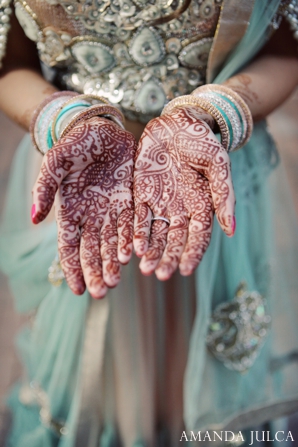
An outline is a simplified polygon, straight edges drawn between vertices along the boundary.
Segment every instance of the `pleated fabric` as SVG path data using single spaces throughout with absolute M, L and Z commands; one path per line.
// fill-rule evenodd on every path
M 253 426 L 297 410 L 298 384 L 296 378 L 298 373 L 297 288 L 298 245 L 296 217 L 290 202 L 285 173 L 280 165 L 278 153 L 270 136 L 266 131 L 265 123 L 261 123 L 256 127 L 253 137 L 245 149 L 231 155 L 232 173 L 236 195 L 236 214 L 237 228 L 235 236 L 229 240 L 215 223 L 211 243 L 196 274 L 197 290 L 197 313 L 191 337 L 189 357 L 185 381 L 185 420 L 190 430 L 212 427 L 216 429 L 238 429 Z M 266 298 L 268 311 L 272 319 L 272 325 L 265 343 L 253 366 L 245 373 L 228 370 L 225 366 L 209 353 L 206 347 L 206 338 L 209 322 L 213 311 L 220 303 L 232 300 L 241 281 L 245 283 L 249 291 L 257 291 Z
M 14 414 L 14 421 L 8 445 L 13 447 L 68 446 L 142 446 L 173 445 L 180 439 L 183 428 L 183 376 L 186 364 L 188 343 L 195 312 L 195 294 L 194 277 L 186 279 L 176 274 L 171 281 L 164 283 L 158 282 L 154 277 L 144 278 L 139 271 L 137 258 L 123 268 L 121 284 L 115 289 L 110 291 L 103 301 L 94 301 L 87 293 L 79 297 L 72 294 L 65 282 L 59 287 L 52 286 L 47 279 L 49 268 L 57 253 L 56 222 L 45 222 L 36 227 L 30 223 L 31 191 L 35 175 L 32 169 L 31 183 L 28 179 L 29 168 L 39 164 L 28 136 L 19 147 L 13 167 L 0 242 L 1 256 L 1 268 L 7 273 L 18 311 L 32 314 L 32 325 L 23 331 L 18 340 L 18 347 L 25 366 L 26 376 L 23 383 L 18 385 L 10 398 L 10 405 Z M 25 192 L 25 200 L 20 191 Z
M 129 447 L 184 445 L 180 440 L 185 426 L 190 431 L 206 430 L 243 429 L 298 409 L 297 361 L 298 357 L 297 308 L 297 251 L 295 220 L 284 184 L 285 179 L 273 141 L 266 131 L 265 124 L 259 124 L 252 140 L 246 148 L 231 156 L 233 177 L 237 201 L 237 231 L 233 239 L 227 238 L 215 222 L 211 244 L 195 276 L 187 279 L 177 274 L 166 284 L 140 275 L 136 259 L 123 269 L 119 287 L 109 291 L 106 299 L 96 302 L 87 293 L 79 297 L 72 294 L 64 282 L 60 287 L 53 287 L 47 280 L 48 269 L 57 253 L 56 226 L 54 222 L 43 223 L 36 227 L 31 224 L 29 216 L 33 178 L 28 181 L 28 167 L 35 165 L 35 156 L 28 136 L 21 144 L 14 163 L 0 242 L 1 254 L 1 267 L 8 275 L 17 310 L 32 315 L 32 323 L 18 337 L 18 347 L 25 366 L 26 376 L 23 382 L 17 385 L 9 400 L 15 418 L 7 446 L 16 447 L 124 446 Z M 212 311 L 219 303 L 232 300 L 238 286 L 244 280 L 249 290 L 255 290 L 266 297 L 272 321 L 272 329 L 253 367 L 245 374 L 229 370 L 206 349 L 206 335 Z

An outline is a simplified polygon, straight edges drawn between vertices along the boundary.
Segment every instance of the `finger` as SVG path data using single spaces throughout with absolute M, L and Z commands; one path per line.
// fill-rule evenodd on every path
M 140 263 L 140 269 L 144 275 L 149 275 L 153 273 L 157 266 L 161 258 L 165 248 L 166 244 L 168 229 L 168 225 L 165 221 L 161 220 L 155 220 L 152 222 L 150 240 L 148 249 L 145 254 L 144 254 Z
M 132 244 L 133 236 L 133 220 L 134 214 L 133 209 L 127 209 L 122 211 L 118 219 L 117 225 L 118 235 L 118 258 L 120 263 L 124 264 L 128 263 L 132 255 L 133 243 Z
M 113 217 L 105 222 L 101 230 L 100 235 L 101 255 L 103 266 L 103 278 L 108 287 L 115 287 L 119 283 L 120 279 L 120 264 L 117 255 L 118 242 L 117 227 L 116 218 Z
M 189 219 L 185 216 L 176 216 L 171 218 L 170 225 L 168 230 L 166 247 L 164 252 L 155 272 L 158 279 L 161 280 L 166 280 L 170 278 L 173 273 L 177 268 L 186 243 L 188 231 Z
M 150 232 L 152 217 L 152 213 L 149 207 L 145 204 L 141 203 L 141 204 L 136 205 L 135 209 L 134 230 L 133 243 L 135 252 L 137 256 L 141 257 L 145 254 L 148 249 Z
M 81 231 L 81 237 L 80 258 L 86 285 L 89 292 L 93 298 L 98 299 L 103 298 L 107 292 L 107 287 L 103 279 L 102 264 L 100 250 L 100 240 L 99 229 L 95 226 L 85 224 Z
M 83 273 L 80 262 L 80 232 L 78 224 L 74 222 L 68 222 L 57 219 L 58 229 L 58 247 L 60 262 L 67 283 L 74 294 L 81 295 L 85 290 L 85 283 Z
M 235 209 L 235 197 L 232 180 L 229 156 L 223 148 L 212 160 L 210 167 L 208 176 L 215 212 L 219 223 L 223 231 L 230 237 L 234 235 L 235 229 L 235 219 L 234 215 Z
M 33 204 L 31 214 L 32 221 L 35 225 L 44 220 L 51 210 L 55 197 L 56 192 L 66 174 L 66 171 L 69 167 L 69 162 L 65 161 L 61 151 L 54 148 L 44 155 L 42 165 L 39 174 L 32 191 L 33 197 Z
M 180 272 L 183 276 L 187 276 L 192 274 L 195 269 L 199 264 L 208 246 L 210 241 L 212 228 L 213 218 L 213 212 L 212 207 L 210 202 L 210 208 L 205 209 L 205 211 L 198 213 L 191 218 L 189 226 L 189 231 L 187 241 L 184 252 L 183 252 L 179 266 Z

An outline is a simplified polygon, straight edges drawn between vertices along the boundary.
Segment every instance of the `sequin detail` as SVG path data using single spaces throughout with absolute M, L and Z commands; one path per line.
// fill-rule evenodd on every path
M 222 0 L 91 0 L 87 2 L 79 0 L 39 0 L 14 0 L 19 13 L 19 21 L 26 28 L 28 36 L 37 43 L 41 60 L 51 69 L 51 80 L 55 79 L 60 88 L 104 97 L 114 104 L 120 104 L 127 119 L 145 123 L 160 113 L 166 103 L 178 96 L 189 94 L 197 87 L 204 84 L 208 57 L 219 16 Z M 58 4 L 64 18 L 63 26 L 55 13 Z M 43 17 L 43 8 L 46 16 L 52 19 Z
M 48 280 L 53 286 L 58 287 L 62 284 L 64 278 L 64 274 L 61 267 L 59 258 L 57 254 L 51 265 L 48 270 Z

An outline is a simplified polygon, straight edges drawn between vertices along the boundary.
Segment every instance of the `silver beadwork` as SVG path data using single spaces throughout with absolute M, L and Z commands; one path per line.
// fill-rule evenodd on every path
M 10 28 L 10 16 L 12 12 L 12 10 L 10 7 L 10 0 L 1 0 L 0 3 L 0 69 L 2 66 L 2 61 L 4 57 L 6 52 L 7 38 L 8 32 Z
M 104 72 L 110 70 L 115 64 L 115 59 L 112 50 L 107 46 L 95 41 L 83 41 L 78 42 L 71 46 L 71 50 L 72 54 L 77 61 L 91 74 Z
M 213 312 L 209 326 L 206 342 L 209 349 L 216 358 L 222 362 L 229 369 L 240 372 L 244 372 L 250 368 L 254 363 L 265 340 L 271 321 L 271 317 L 266 313 L 265 300 L 257 291 L 248 292 L 246 286 L 243 282 L 237 290 L 235 297 L 232 301 L 223 303 L 217 306 Z
M 298 0 L 291 0 L 288 4 L 284 6 L 283 3 L 284 3 L 283 1 L 280 8 L 281 12 L 281 13 L 287 20 L 293 33 L 294 37 L 298 40 Z
M 58 287 L 62 284 L 63 280 L 65 277 L 63 271 L 61 267 L 60 262 L 58 255 L 56 255 L 56 256 L 48 270 L 48 280 L 53 286 Z
M 204 82 L 208 55 L 219 16 L 221 0 L 192 0 L 189 7 L 175 19 L 170 16 L 183 7 L 186 0 L 161 0 L 155 1 L 131 0 L 63 0 L 59 3 L 55 0 L 45 0 L 51 5 L 59 4 L 64 10 L 69 19 L 79 25 L 80 35 L 71 35 L 53 24 L 43 27 L 36 14 L 25 0 L 14 0 L 21 24 L 25 27 L 30 38 L 36 42 L 41 59 L 46 66 L 57 67 L 56 80 L 63 87 L 83 93 L 100 95 L 121 106 L 126 117 L 131 120 L 138 120 L 145 123 L 157 115 L 167 102 L 180 95 L 190 94 L 193 90 Z

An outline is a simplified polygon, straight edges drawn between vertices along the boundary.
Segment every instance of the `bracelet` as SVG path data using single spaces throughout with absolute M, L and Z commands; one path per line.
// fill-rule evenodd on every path
M 84 110 L 75 115 L 69 124 L 65 127 L 60 136 L 60 138 L 66 136 L 69 131 L 73 129 L 76 125 L 82 121 L 84 121 L 96 116 L 101 116 L 105 118 L 113 117 L 117 119 L 116 124 L 121 125 L 120 127 L 124 128 L 124 121 L 125 123 L 124 117 L 121 111 L 114 106 L 106 104 L 101 104 L 97 105 L 90 106 L 87 110 Z
M 30 131 L 33 143 L 37 150 L 44 155 L 47 151 L 51 149 L 58 139 L 67 134 L 75 125 L 83 120 L 86 120 L 94 116 L 102 116 L 111 120 L 124 129 L 124 124 L 125 120 L 123 115 L 119 109 L 112 105 L 104 98 L 94 95 L 80 95 L 74 92 L 63 91 L 65 92 L 56 92 L 44 100 L 34 112 L 30 125 Z
M 109 105 L 110 104 L 106 98 L 100 97 L 95 95 L 81 94 L 83 95 L 78 95 L 74 98 L 72 98 L 63 104 L 59 110 L 58 110 L 53 119 L 51 127 L 51 135 L 53 143 L 54 145 L 58 140 L 58 139 L 61 135 L 62 131 L 60 134 L 56 131 L 57 120 L 58 122 L 59 117 L 64 110 L 74 105 L 74 104 L 78 104 L 77 101 L 79 100 L 83 103 L 84 103 L 89 107 L 96 104 L 105 104 Z M 71 120 L 69 120 L 67 124 L 64 127 L 65 129 Z
M 192 94 L 196 97 L 209 101 L 219 109 L 220 109 L 224 112 L 225 118 L 228 124 L 232 129 L 232 134 L 229 149 L 228 147 L 228 152 L 234 151 L 245 145 L 249 140 L 251 136 L 253 128 L 253 119 L 249 107 L 240 95 L 233 90 L 226 86 L 215 84 L 207 84 L 196 89 Z
M 47 141 L 47 132 L 48 126 L 53 116 L 57 110 L 64 103 L 71 97 L 78 96 L 77 92 L 64 91 L 62 92 L 56 92 L 48 97 L 43 101 L 40 104 L 34 112 L 30 124 L 29 129 L 34 147 L 40 152 L 44 155 L 48 150 Z
M 220 130 L 221 138 L 221 143 L 224 148 L 228 151 L 230 145 L 231 137 L 231 130 L 226 120 L 223 112 L 209 101 L 195 96 L 189 95 L 185 95 L 176 98 L 169 102 L 164 108 L 161 114 L 162 115 L 169 113 L 175 108 L 189 106 L 193 106 L 198 107 L 202 109 L 211 115 L 216 122 Z
M 69 120 L 69 117 L 85 109 L 85 108 L 90 106 L 91 105 L 87 102 L 83 103 L 84 102 L 75 102 L 75 103 L 64 106 L 60 112 L 58 113 L 54 119 L 51 127 L 49 127 L 50 131 L 54 130 L 54 135 L 57 140 L 58 140 L 59 136 L 61 133 L 61 127 L 63 127 L 63 121 L 65 120 Z

